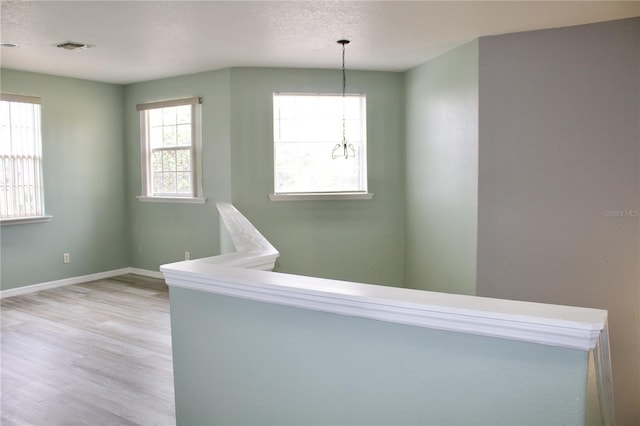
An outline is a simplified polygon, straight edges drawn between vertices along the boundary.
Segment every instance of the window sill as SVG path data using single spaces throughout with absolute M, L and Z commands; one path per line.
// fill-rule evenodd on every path
M 22 217 L 18 218 L 4 219 L 0 220 L 0 226 L 17 225 L 24 224 L 37 223 L 48 222 L 52 220 L 52 216 L 44 215 L 46 216 Z
M 268 198 L 272 201 L 306 201 L 329 200 L 371 200 L 375 194 L 367 192 L 345 192 L 343 193 L 288 193 L 270 194 Z
M 137 199 L 142 202 L 165 203 L 173 203 L 196 204 L 206 204 L 206 198 L 194 197 L 158 197 L 140 196 L 136 196 Z

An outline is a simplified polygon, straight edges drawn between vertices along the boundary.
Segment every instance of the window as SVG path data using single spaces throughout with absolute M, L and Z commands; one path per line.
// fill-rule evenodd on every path
M 318 94 L 291 94 L 275 93 L 273 97 L 274 137 L 274 194 L 272 200 L 285 199 L 289 196 L 314 195 L 319 197 L 344 194 L 367 194 L 366 115 L 366 95 Z M 342 157 L 333 158 L 332 151 L 343 139 L 343 116 L 346 141 L 353 147 L 348 158 Z
M 44 214 L 44 204 L 42 170 L 41 111 L 41 98 L 16 95 L 2 94 L 0 100 L 0 220 L 8 222 L 15 221 L 36 220 L 46 218 Z
M 200 168 L 200 146 L 199 123 L 201 98 L 191 98 L 137 105 L 140 112 L 142 160 L 142 193 L 141 200 L 152 201 L 178 201 L 203 202 Z

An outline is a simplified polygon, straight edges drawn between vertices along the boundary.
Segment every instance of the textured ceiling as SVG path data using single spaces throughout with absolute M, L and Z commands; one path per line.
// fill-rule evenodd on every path
M 2 1 L 0 39 L 4 43 L 16 43 L 16 48 L 2 47 L 0 61 L 2 67 L 116 83 L 130 83 L 235 66 L 337 68 L 341 65 L 339 39 L 346 38 L 353 42 L 347 46 L 347 67 L 353 69 L 405 71 L 451 48 L 481 36 L 573 25 L 640 16 L 640 1 L 555 1 L 510 2 L 458 1 L 445 2 L 427 1 L 74 1 Z M 89 43 L 96 47 L 81 51 L 61 50 L 54 45 L 66 41 Z

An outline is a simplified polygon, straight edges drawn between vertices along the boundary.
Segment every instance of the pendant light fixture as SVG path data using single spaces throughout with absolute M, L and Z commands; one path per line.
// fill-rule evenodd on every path
M 352 144 L 349 144 L 346 139 L 346 124 L 345 109 L 346 87 L 345 51 L 345 46 L 351 42 L 345 39 L 341 39 L 336 42 L 342 46 L 342 142 L 335 145 L 332 151 L 332 159 L 343 157 L 347 159 L 356 157 L 356 152 Z

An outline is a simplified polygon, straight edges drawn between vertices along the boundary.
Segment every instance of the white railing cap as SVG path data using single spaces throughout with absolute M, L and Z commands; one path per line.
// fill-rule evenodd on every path
M 171 286 L 302 308 L 436 329 L 468 333 L 591 351 L 595 347 L 601 330 L 606 326 L 607 314 L 605 310 L 468 296 L 349 282 L 230 267 L 224 261 L 224 254 L 220 259 L 208 258 L 166 265 L 161 268 L 167 282 Z

